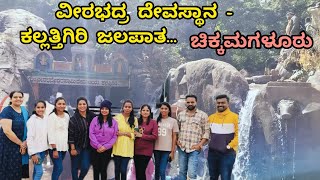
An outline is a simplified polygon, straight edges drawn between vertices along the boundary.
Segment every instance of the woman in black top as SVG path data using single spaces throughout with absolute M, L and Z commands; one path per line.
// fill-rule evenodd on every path
M 90 167 L 90 148 L 89 131 L 89 127 L 92 120 L 95 116 L 95 114 L 89 110 L 87 99 L 83 97 L 77 98 L 77 107 L 74 114 L 71 118 L 69 122 L 68 135 L 68 142 L 70 146 L 71 166 L 71 171 L 73 180 L 83 180 L 87 173 Z M 78 175 L 78 168 L 81 167 L 80 175 Z

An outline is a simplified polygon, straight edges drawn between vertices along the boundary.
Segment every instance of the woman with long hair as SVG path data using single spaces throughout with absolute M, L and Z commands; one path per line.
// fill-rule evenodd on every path
M 107 168 L 109 163 L 111 159 L 112 147 L 116 141 L 117 137 L 118 128 L 118 124 L 115 119 L 112 118 L 111 111 L 111 107 L 112 103 L 108 100 L 104 100 L 100 105 L 100 112 L 99 116 L 95 117 L 92 121 L 90 125 L 90 143 L 94 150 L 92 152 L 92 158 L 93 170 L 94 180 L 99 180 L 101 176 L 101 180 L 107 180 Z
M 33 180 L 41 180 L 41 178 L 43 174 L 43 170 L 42 163 L 45 158 L 46 152 L 48 149 L 48 128 L 47 124 L 48 122 L 48 118 L 45 114 L 46 104 L 44 101 L 40 100 L 35 104 L 34 110 L 32 114 L 27 123 L 27 130 L 28 128 L 27 137 L 28 153 L 31 158 L 34 165 L 33 178 Z
M 129 160 L 134 157 L 134 141 L 135 137 L 134 134 L 134 130 L 137 126 L 138 128 L 138 123 L 137 119 L 134 115 L 133 104 L 131 100 L 125 100 L 122 106 L 122 113 L 118 114 L 115 118 L 118 123 L 118 128 L 119 130 L 117 134 L 118 136 L 117 140 L 113 147 L 112 154 L 114 158 L 115 166 L 115 179 L 118 180 L 126 180 L 127 172 L 127 168 Z
M 140 111 L 140 117 L 138 120 L 138 124 L 139 126 L 134 133 L 136 138 L 135 140 L 134 149 L 134 161 L 136 172 L 136 179 L 139 180 L 146 180 L 146 170 L 149 162 L 152 156 L 154 148 L 154 144 L 158 136 L 158 126 L 156 121 L 152 119 L 151 108 L 149 105 L 145 104 L 141 106 Z
M 22 112 L 21 105 L 23 101 L 23 96 L 24 96 L 23 92 L 19 91 L 13 91 L 9 94 L 10 100 L 10 105 L 4 108 L 0 115 L 0 122 L 2 127 L 0 129 L 0 176 L 2 180 L 21 180 L 22 176 L 22 154 L 25 154 L 27 145 L 23 140 L 25 125 L 25 121 Z
M 162 102 L 160 108 L 160 113 L 157 119 L 158 127 L 158 138 L 155 143 L 154 153 L 155 161 L 155 180 L 159 180 L 161 177 L 161 180 L 165 180 L 166 178 L 166 169 L 168 162 L 168 161 L 172 161 L 174 158 L 176 148 L 177 134 L 179 131 L 177 120 L 171 117 L 171 105 L 166 102 Z
M 51 113 L 50 112 L 48 123 L 48 139 L 50 146 L 49 154 L 53 163 L 52 180 L 58 180 L 63 170 L 63 161 L 68 150 L 68 128 L 70 117 L 67 111 L 65 110 L 66 106 L 66 102 L 64 98 L 62 97 L 58 97 L 55 101 L 55 107 Z
M 82 97 L 77 99 L 77 107 L 73 116 L 70 118 L 68 130 L 68 142 L 70 146 L 71 168 L 72 180 L 83 180 L 87 174 L 89 170 L 90 166 L 90 155 L 91 147 L 90 149 L 89 128 L 90 124 L 95 115 L 92 111 L 89 110 L 88 102 L 86 98 Z M 77 172 L 80 166 L 80 174 Z

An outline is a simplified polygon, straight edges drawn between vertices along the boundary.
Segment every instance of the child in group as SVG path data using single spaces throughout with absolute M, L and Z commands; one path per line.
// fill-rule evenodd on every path
M 34 110 L 31 116 L 27 122 L 27 139 L 28 153 L 31 157 L 33 164 L 34 162 L 33 180 L 40 180 L 43 174 L 43 172 L 42 163 L 45 157 L 46 153 L 48 149 L 48 129 L 47 125 L 48 121 L 48 117 L 45 114 L 46 104 L 45 102 L 40 100 L 35 105 Z

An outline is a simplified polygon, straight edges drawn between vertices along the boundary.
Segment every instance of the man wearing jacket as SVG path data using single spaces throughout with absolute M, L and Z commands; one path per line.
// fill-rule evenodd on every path
M 229 97 L 226 95 L 220 95 L 216 97 L 216 104 L 217 112 L 209 116 L 210 132 L 210 137 L 208 159 L 208 164 L 209 168 L 210 180 L 218 180 L 219 176 L 221 176 L 221 180 L 231 180 L 231 176 L 233 167 L 235 161 L 238 144 L 238 115 L 229 109 Z

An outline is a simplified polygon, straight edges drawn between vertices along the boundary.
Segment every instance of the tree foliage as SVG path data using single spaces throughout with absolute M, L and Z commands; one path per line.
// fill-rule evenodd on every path
M 222 1 L 218 1 L 218 19 L 206 19 L 206 25 L 201 28 L 195 27 L 193 19 L 187 20 L 166 20 L 162 19 L 140 20 L 137 16 L 137 6 L 143 5 L 145 1 L 141 0 L 135 1 L 126 1 L 127 5 L 127 10 L 130 14 L 131 20 L 129 24 L 123 26 L 119 26 L 116 21 L 111 19 L 101 22 L 95 19 L 89 20 L 80 19 L 62 20 L 55 19 L 54 13 L 58 8 L 58 4 L 61 0 L 12 0 L 0 5 L 0 10 L 4 10 L 10 8 L 20 8 L 25 9 L 43 18 L 47 27 L 57 27 L 62 28 L 67 25 L 71 27 L 76 27 L 81 26 L 86 27 L 91 34 L 89 39 L 95 39 L 95 32 L 99 30 L 138 30 L 159 31 L 161 27 L 166 26 L 168 30 L 167 37 L 178 39 L 178 43 L 169 45 L 159 45 L 155 44 L 149 45 L 111 45 L 99 46 L 101 50 L 110 52 L 121 51 L 129 55 L 132 59 L 132 64 L 139 63 L 139 61 L 148 57 L 149 65 L 155 67 L 156 74 L 166 74 L 168 70 L 173 67 L 177 67 L 181 63 L 196 60 L 203 58 L 211 58 L 225 61 L 233 65 L 239 69 L 243 68 L 252 73 L 262 72 L 264 68 L 264 61 L 280 53 L 278 49 L 245 49 L 227 50 L 226 56 L 218 56 L 213 49 L 193 49 L 190 47 L 189 36 L 203 32 L 210 34 L 217 30 L 221 31 L 223 35 L 228 34 L 232 34 L 237 30 L 246 35 L 253 34 L 258 30 L 263 34 L 268 34 L 274 30 L 279 34 L 283 34 L 287 21 L 285 15 L 287 11 L 294 11 L 298 14 L 303 17 L 307 16 L 306 9 L 316 3 L 316 0 L 241 0 L 232 1 L 230 0 Z M 213 2 L 208 0 L 204 1 L 179 0 L 178 3 L 184 5 L 208 6 Z M 70 0 L 69 2 L 74 5 L 86 5 L 89 1 L 81 0 Z M 170 5 L 174 1 L 164 0 L 153 2 L 156 5 Z M 231 10 L 235 13 L 231 18 L 224 15 L 227 10 Z M 93 0 L 97 4 L 102 5 L 108 1 L 102 0 Z M 114 5 L 118 5 L 123 1 L 117 0 L 109 1 Z M 64 53 L 68 54 L 70 46 L 66 46 Z

